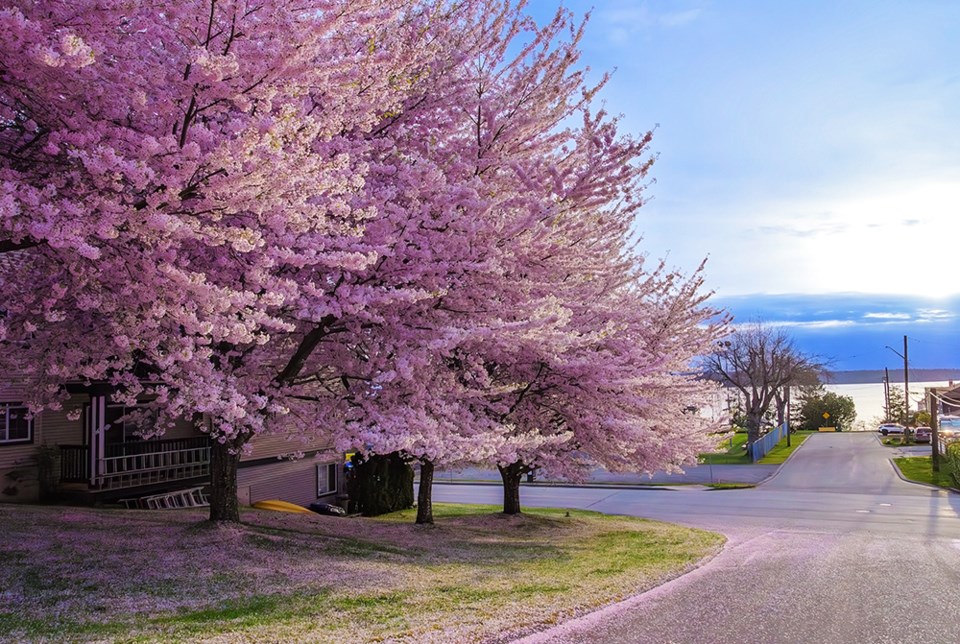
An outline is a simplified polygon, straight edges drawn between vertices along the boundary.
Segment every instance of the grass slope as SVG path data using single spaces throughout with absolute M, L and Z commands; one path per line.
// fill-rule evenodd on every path
M 714 465 L 725 464 L 749 465 L 753 463 L 744 449 L 747 437 L 746 433 L 735 433 L 731 439 L 726 440 L 721 444 L 726 450 L 713 453 L 700 454 L 701 463 Z M 784 462 L 794 450 L 798 448 L 807 437 L 818 432 L 806 431 L 796 431 L 790 438 L 791 445 L 787 447 L 785 437 L 768 454 L 757 462 L 761 464 L 778 464 Z
M 314 642 L 414 641 L 463 642 L 495 641 L 590 610 L 652 587 L 684 572 L 722 547 L 723 536 L 664 523 L 571 510 L 530 510 L 517 517 L 502 516 L 495 507 L 436 504 L 436 526 L 415 526 L 410 511 L 377 519 L 343 518 L 249 510 L 239 526 L 210 525 L 199 511 L 140 511 L 0 505 L 4 537 L 0 542 L 0 641 L 245 642 L 309 641 Z
M 906 479 L 913 481 L 949 488 L 954 487 L 952 478 L 947 471 L 945 464 L 941 460 L 941 470 L 933 473 L 931 456 L 923 457 L 897 457 L 892 460 Z

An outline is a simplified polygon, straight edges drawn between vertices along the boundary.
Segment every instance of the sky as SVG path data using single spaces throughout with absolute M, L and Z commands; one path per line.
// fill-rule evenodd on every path
M 956 270 L 960 233 L 960 1 L 811 0 L 567 0 L 562 4 L 580 17 L 591 11 L 581 59 L 594 76 L 614 71 L 601 96 L 609 112 L 622 115 L 622 130 L 636 135 L 654 129 L 652 149 L 657 155 L 638 224 L 646 253 L 690 274 L 706 257 L 705 284 L 715 294 L 711 302 L 732 312 L 737 322 L 760 321 L 785 324 L 795 331 L 800 349 L 831 356 L 839 369 L 878 369 L 903 363 L 886 345 L 901 347 L 904 333 L 918 346 L 915 367 L 960 367 L 960 274 Z M 531 0 L 530 11 L 539 21 L 559 6 L 551 0 Z

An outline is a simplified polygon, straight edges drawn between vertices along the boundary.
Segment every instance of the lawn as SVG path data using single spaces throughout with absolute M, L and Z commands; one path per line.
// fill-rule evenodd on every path
M 941 470 L 935 474 L 932 469 L 932 456 L 922 457 L 899 457 L 892 460 L 906 479 L 913 481 L 944 487 L 957 487 L 947 471 L 944 460 L 940 460 Z
M 510 518 L 493 507 L 435 504 L 436 526 L 415 526 L 411 510 L 378 519 L 332 517 L 245 510 L 242 525 L 210 525 L 200 510 L 146 511 L 0 505 L 4 537 L 0 542 L 0 641 L 272 642 L 285 641 L 334 642 L 482 642 L 520 635 L 646 590 L 689 570 L 723 546 L 721 535 L 659 522 L 573 510 L 532 510 Z
M 747 438 L 747 434 L 738 432 L 731 435 L 731 437 L 723 441 L 720 446 L 723 450 L 712 453 L 704 453 L 699 455 L 700 462 L 704 464 L 751 464 L 751 460 L 744 450 Z
M 782 463 L 811 435 L 818 433 L 813 431 L 798 431 L 790 435 L 790 446 L 787 446 L 787 440 L 783 439 L 769 452 L 757 462 L 761 464 L 778 464 Z
M 727 449 L 714 453 L 700 454 L 700 462 L 706 464 L 739 464 L 748 465 L 753 463 L 744 449 L 747 437 L 746 433 L 736 433 L 729 439 L 724 440 L 721 446 Z M 762 464 L 778 464 L 783 462 L 808 436 L 818 432 L 806 431 L 799 431 L 791 435 L 791 446 L 787 447 L 785 438 L 778 443 L 776 447 L 758 462 Z

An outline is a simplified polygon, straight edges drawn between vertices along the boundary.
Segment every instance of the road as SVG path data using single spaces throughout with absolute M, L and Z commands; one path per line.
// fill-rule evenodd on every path
M 659 519 L 723 532 L 730 539 L 722 553 L 696 571 L 632 599 L 523 640 L 524 644 L 567 642 L 783 643 L 908 642 L 912 644 L 960 642 L 960 506 L 960 495 L 901 481 L 889 461 L 891 453 L 873 434 L 843 433 L 811 436 L 774 478 L 757 488 L 744 490 L 628 490 L 585 488 L 524 488 L 522 502 L 528 506 L 571 507 Z M 441 485 L 435 487 L 435 501 L 500 502 L 501 489 L 489 486 Z

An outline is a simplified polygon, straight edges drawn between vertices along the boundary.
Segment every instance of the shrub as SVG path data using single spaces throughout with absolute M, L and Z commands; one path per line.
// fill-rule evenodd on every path
M 348 489 L 351 501 L 355 505 L 355 509 L 365 516 L 375 516 L 413 507 L 414 471 L 407 461 L 396 452 L 386 455 L 371 455 L 366 460 L 355 454 L 352 459 L 353 466 L 348 481 Z
M 960 486 L 960 442 L 952 442 L 947 447 L 945 458 L 946 465 L 953 481 L 954 485 Z

